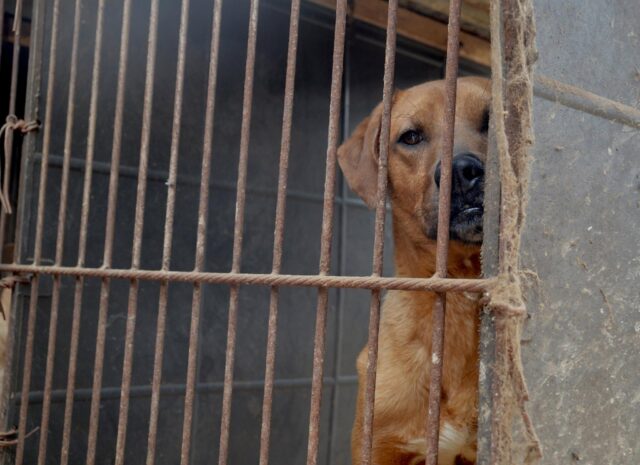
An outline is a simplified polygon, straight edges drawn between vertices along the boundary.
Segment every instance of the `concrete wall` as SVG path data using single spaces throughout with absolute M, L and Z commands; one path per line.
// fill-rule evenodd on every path
M 546 99 L 536 98 L 534 110 L 535 143 L 533 157 L 528 214 L 522 245 L 522 267 L 538 274 L 539 284 L 533 283 L 528 293 L 530 317 L 522 341 L 526 373 L 531 393 L 531 409 L 545 452 L 544 464 L 634 464 L 640 462 L 640 350 L 640 293 L 638 283 L 640 276 L 640 131 Z M 535 0 L 539 56 L 536 72 L 637 108 L 640 104 L 640 11 L 637 0 L 620 0 L 616 2 Z

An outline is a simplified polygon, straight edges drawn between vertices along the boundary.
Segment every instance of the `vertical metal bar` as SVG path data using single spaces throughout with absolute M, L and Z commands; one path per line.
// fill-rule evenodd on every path
M 501 173 L 500 194 L 502 201 L 515 193 L 513 184 L 508 181 L 519 174 L 512 160 L 517 158 L 520 147 L 519 137 L 526 134 L 520 124 L 524 124 L 521 112 L 526 110 L 514 106 L 515 101 L 527 90 L 504 81 L 514 74 L 514 62 L 513 57 L 514 53 L 522 53 L 518 46 L 516 21 L 508 21 L 514 17 L 513 2 L 499 0 L 491 1 L 492 61 L 492 109 L 495 115 L 503 116 L 494 118 L 499 172 Z M 510 446 L 510 430 L 511 416 L 508 404 L 504 399 L 509 396 L 518 397 L 518 394 L 505 384 L 496 381 L 492 387 L 490 451 L 491 463 L 500 464 L 512 463 L 512 450 Z M 512 267 L 517 261 L 518 248 L 513 247 L 512 234 L 506 234 L 514 226 L 520 212 L 517 204 L 511 203 L 510 208 L 503 204 L 501 208 L 499 226 L 498 275 L 510 275 L 516 272 Z M 511 334 L 504 319 L 496 316 L 493 321 L 494 339 L 493 365 L 502 372 L 510 370 L 513 384 L 518 376 L 510 366 L 509 359 L 515 356 L 509 340 Z M 516 69 L 515 75 L 524 74 L 522 69 Z M 507 155 L 513 159 L 505 162 L 502 157 Z M 518 57 L 514 60 L 517 63 L 525 57 Z M 526 60 L 520 64 L 525 67 Z M 525 428 L 529 429 L 525 422 Z
M 25 121 L 35 121 L 40 114 L 42 103 L 40 99 L 43 70 L 42 65 L 45 7 L 43 0 L 39 0 L 33 3 L 28 67 L 29 71 L 27 79 L 25 109 Z M 37 136 L 35 132 L 28 132 L 23 139 L 22 151 L 24 155 L 20 162 L 21 174 L 18 185 L 18 205 L 16 209 L 15 245 L 13 259 L 15 263 L 20 262 L 24 263 L 25 255 L 23 248 L 26 241 L 20 232 L 25 218 L 30 218 L 31 205 L 26 200 L 28 196 L 24 194 L 28 186 L 32 189 L 34 167 L 32 162 Z M 18 372 L 17 368 L 19 348 L 13 343 L 18 337 L 18 315 L 14 312 L 9 312 L 6 324 L 10 330 L 5 341 L 5 365 L 7 374 L 14 374 Z M 9 405 L 13 376 L 6 375 L 0 384 L 0 426 L 8 429 L 11 406 Z M 17 308 L 19 302 L 23 303 L 24 289 L 19 284 L 12 298 L 12 308 Z M 0 451 L 0 463 L 13 464 L 15 458 L 13 450 Z
M 9 108 L 9 115 L 15 115 L 17 99 L 17 91 L 19 68 L 20 45 L 22 29 L 22 0 L 16 0 L 14 15 L 14 22 L 13 26 L 14 38 L 12 60 Z M 13 151 L 14 131 L 13 127 L 7 127 L 5 133 L 5 138 L 8 149 L 7 152 L 9 158 L 5 165 L 6 169 L 3 175 L 2 184 L 7 186 L 10 181 L 10 177 Z M 5 237 L 6 233 L 7 213 L 3 207 L 0 211 L 0 254 L 4 246 Z M 4 23 L 4 6 L 0 11 L 2 14 L 2 20 Z
M 284 106 L 281 142 L 274 239 L 272 273 L 279 274 L 281 270 L 286 204 L 286 195 L 291 136 L 295 83 L 296 65 L 300 8 L 300 0 L 293 0 L 291 6 L 289 36 L 284 98 Z M 269 455 L 275 359 L 279 294 L 279 288 L 273 285 L 270 292 L 270 296 L 266 359 L 265 366 L 265 376 L 259 458 L 259 465 L 268 465 Z
M 340 136 L 340 117 L 346 22 L 347 0 L 339 0 L 336 5 L 336 11 L 330 103 L 327 152 L 323 207 L 323 213 L 319 270 L 319 275 L 327 275 L 330 270 L 331 248 L 333 232 L 333 221 L 336 171 L 336 158 L 338 141 Z M 319 429 L 325 350 L 325 343 L 328 291 L 327 287 L 320 287 L 318 291 L 314 343 L 313 365 L 309 428 L 307 459 L 307 465 L 316 465 L 319 445 Z
M 150 6 L 146 69 L 140 154 L 134 222 L 131 269 L 139 269 L 141 258 L 141 250 L 144 225 L 144 216 L 146 196 L 150 138 L 153 106 L 155 66 L 155 61 L 157 46 L 158 14 L 158 0 L 152 0 Z M 115 465 L 123 465 L 124 461 L 131 381 L 133 360 L 134 340 L 137 312 L 139 280 L 133 279 L 130 284 L 128 303 L 127 320 L 125 332 L 125 347 L 123 361 L 123 370 L 116 445 Z
M 231 272 L 237 274 L 240 270 L 243 239 L 246 183 L 250 133 L 254 75 L 259 5 L 259 0 L 251 0 L 247 48 L 240 147 L 240 151 L 238 167 L 237 193 L 234 228 L 234 239 L 232 265 Z M 239 285 L 232 285 L 230 289 L 230 298 L 228 320 L 223 397 L 222 407 L 219 456 L 218 465 L 227 465 L 228 448 L 231 413 L 231 403 L 233 388 L 233 373 L 235 357 L 237 319 L 239 292 Z
M 480 361 L 478 428 L 478 442 L 477 461 L 478 465 L 492 465 L 496 456 L 496 448 L 500 448 L 499 437 L 495 421 L 500 419 L 501 411 L 497 402 L 504 387 L 499 383 L 495 383 L 493 367 L 498 366 L 496 362 L 501 362 L 500 357 L 496 350 L 496 326 L 494 317 L 488 309 L 481 314 L 479 357 Z M 484 207 L 482 255 L 482 270 L 484 278 L 498 275 L 500 270 L 500 208 L 501 188 L 497 129 L 499 119 L 492 117 L 490 122 L 487 158 L 485 165 Z M 492 60 L 498 60 L 492 64 L 492 93 L 502 77 L 502 49 L 504 41 L 502 26 L 502 9 L 500 0 L 491 0 L 490 7 Z M 495 115 L 504 109 L 495 107 L 496 102 L 492 102 L 492 114 Z
M 377 187 L 377 199 L 375 219 L 375 230 L 373 264 L 373 276 L 381 276 L 383 263 L 384 230 L 386 205 L 389 138 L 393 93 L 396 43 L 397 10 L 398 4 L 397 0 L 389 0 L 388 12 L 383 92 L 383 111 L 381 124 Z M 362 464 L 367 465 L 371 464 L 374 413 L 375 391 L 378 348 L 381 290 L 374 289 L 371 296 L 368 341 L 367 377 L 365 392 L 365 407 L 363 425 Z
M 79 36 L 81 9 L 81 0 L 76 0 L 75 4 L 70 71 L 68 90 L 67 115 L 65 133 L 60 199 L 56 242 L 55 265 L 60 266 L 63 260 L 66 216 L 72 139 L 75 110 L 75 103 Z M 46 452 L 50 415 L 52 384 L 56 346 L 57 326 L 59 309 L 61 276 L 55 275 L 53 279 L 53 285 L 50 316 L 49 334 L 45 375 L 45 380 L 38 457 L 38 465 L 44 465 L 46 458 Z
M 450 214 L 451 178 L 454 138 L 459 49 L 460 18 L 461 0 L 452 0 L 450 3 L 445 81 L 446 92 L 445 99 L 445 123 L 446 129 L 441 160 L 441 173 L 439 197 L 436 262 L 436 276 L 443 278 L 447 276 L 447 268 Z M 437 465 L 438 457 L 439 426 L 445 323 L 446 299 L 446 293 L 437 293 L 432 315 L 432 321 L 433 329 L 427 425 L 427 448 L 425 465 Z
M 495 329 L 494 317 L 488 309 L 481 313 L 479 356 L 480 354 L 478 413 L 478 436 L 477 465 L 491 465 L 491 448 L 493 441 L 491 431 L 493 412 L 491 407 L 492 397 L 499 387 L 494 385 L 494 366 L 496 358 L 495 347 Z M 497 146 L 495 134 L 495 124 L 492 119 L 489 130 L 487 157 L 485 164 L 484 204 L 482 257 L 482 272 L 484 278 L 498 275 L 500 207 L 500 185 Z M 497 36 L 492 34 L 492 47 L 501 42 Z M 494 69 L 493 80 L 497 76 Z
M 50 50 L 50 59 L 48 73 L 44 132 L 38 196 L 38 201 L 33 262 L 35 266 L 40 264 L 42 249 L 42 241 L 44 229 L 44 220 L 45 198 L 47 183 L 49 154 L 50 150 L 52 119 L 53 93 L 55 78 L 57 50 L 59 7 L 59 0 L 54 0 L 53 11 Z M 39 285 L 39 275 L 37 274 L 32 278 L 29 306 L 21 394 L 21 399 L 27 399 L 30 387 L 33 356 Z M 22 465 L 24 457 L 25 438 L 28 406 L 28 400 L 20 404 L 18 432 L 18 440 L 15 465 Z M 21 23 L 21 0 L 16 3 L 16 24 L 18 33 Z M 10 106 L 15 107 L 15 83 L 12 78 L 11 101 Z M 17 71 L 17 60 L 14 54 L 14 67 L 13 71 Z M 19 40 L 17 33 L 15 38 Z M 11 133 L 7 133 L 6 138 Z
M 183 0 L 181 10 L 175 92 L 168 181 L 167 182 L 167 199 L 163 245 L 162 270 L 167 271 L 170 266 L 172 247 L 177 178 L 184 85 L 187 37 L 189 16 L 189 0 Z M 166 318 L 168 299 L 168 281 L 162 281 L 160 285 L 154 360 L 148 441 L 146 465 L 153 465 L 155 461 L 161 380 L 162 376 L 162 367 L 166 329 Z M 214 10 L 212 32 L 213 38 L 219 29 L 220 9 L 219 2 L 217 2 Z M 211 49 L 215 49 L 213 43 Z
M 9 114 L 14 116 L 16 109 L 17 86 L 18 74 L 18 59 L 20 55 L 20 37 L 22 30 L 22 17 L 14 30 L 13 41 L 13 55 L 11 73 L 11 81 L 9 95 Z M 4 248 L 4 237 L 7 219 L 7 213 L 3 207 L 0 211 L 0 253 Z M 9 156 L 13 153 L 13 128 L 7 127 L 4 137 L 8 142 L 9 149 L 6 156 Z M 0 21 L 0 37 L 4 38 L 4 0 L 0 0 L 0 13 L 2 16 L 2 21 Z M 9 178 L 8 173 L 3 173 L 4 174 L 1 188 L 6 192 L 9 188 Z M 11 169 L 10 156 L 7 166 L 7 172 Z M 0 47 L 0 66 L 2 63 L 2 47 Z
M 99 85 L 103 31 L 104 8 L 105 0 L 99 0 L 96 22 L 96 36 L 94 48 L 94 60 L 92 72 L 91 95 L 89 114 L 89 123 L 83 187 L 77 266 L 82 268 L 85 262 L 90 203 L 97 118 Z M 75 385 L 75 379 L 77 367 L 78 351 L 84 277 L 77 276 L 74 285 L 74 297 L 69 359 L 62 440 L 60 464 L 67 465 L 69 456 Z
M 4 209 L 0 209 L 0 252 L 3 250 L 4 246 L 5 233 L 7 214 Z M 13 83 L 14 76 L 13 69 L 15 69 L 15 58 L 14 61 L 14 67 L 12 68 L 10 98 L 10 103 L 9 114 L 15 114 L 15 102 L 16 100 L 13 93 L 16 88 Z M 0 15 L 2 16 L 0 22 L 0 38 L 4 38 L 4 18 L 5 4 L 4 0 L 0 0 Z M 13 48 L 14 56 L 19 55 L 20 46 L 19 42 L 20 38 L 19 36 L 21 27 L 16 31 L 14 31 L 14 43 Z M 10 149 L 5 156 L 8 156 L 13 153 L 13 130 L 9 127 L 8 127 L 5 134 L 5 138 L 9 138 L 9 144 Z M 8 168 L 0 180 L 3 186 L 8 184 L 10 177 L 10 171 Z M 0 66 L 2 63 L 2 47 L 0 47 Z M 17 71 L 15 76 L 17 79 Z M 10 163 L 7 167 L 10 168 Z
M 1 13 L 3 19 L 0 23 L 0 37 L 4 37 L 4 18 L 5 6 L 5 2 L 4 0 L 0 0 L 0 15 Z M 0 47 L 0 64 L 2 61 L 2 47 Z
M 110 268 L 112 263 L 113 243 L 115 228 L 115 221 L 117 206 L 117 197 L 121 151 L 125 90 L 130 26 L 131 0 L 124 0 L 123 9 L 117 88 L 110 176 L 109 181 L 108 201 L 106 221 L 103 267 Z M 101 285 L 100 295 L 93 383 L 87 449 L 86 465 L 95 465 L 95 459 L 100 409 L 100 403 L 103 369 L 110 287 L 110 278 L 103 278 Z
M 22 17 L 18 22 L 14 17 L 14 37 L 12 63 L 10 91 L 9 115 L 15 115 L 16 109 L 18 68 L 20 49 L 22 22 Z M 7 214 L 4 209 L 0 209 L 0 251 L 4 250 L 6 228 Z M 13 129 L 7 126 L 5 134 L 5 140 L 7 140 L 9 149 L 6 154 L 10 155 L 13 154 Z M 9 185 L 11 168 L 11 158 L 10 156 L 1 180 L 3 187 Z M 2 21 L 0 21 L 0 37 L 4 37 L 4 22 L 5 4 L 4 0 L 0 0 L 0 13 L 2 16 Z M 38 6 L 33 5 L 34 15 L 37 14 Z M 2 51 L 0 46 L 0 66 L 2 63 Z M 19 240 L 14 251 L 15 252 L 20 244 Z M 35 31 L 31 33 L 36 36 L 38 35 Z M 27 103 L 30 98 L 27 95 Z M 38 54 L 42 55 L 40 49 Z
M 214 5 L 213 24 L 206 106 L 202 164 L 202 175 L 200 184 L 195 263 L 194 271 L 202 271 L 206 249 L 206 234 L 208 215 L 209 189 L 213 134 L 213 129 L 218 58 L 222 0 L 216 0 Z M 188 465 L 191 441 L 193 409 L 195 390 L 197 354 L 201 297 L 201 283 L 196 283 L 193 290 L 186 385 L 181 451 L 181 465 Z
M 336 326 L 336 338 L 334 348 L 335 352 L 333 377 L 336 381 L 333 388 L 331 402 L 331 409 L 330 432 L 327 459 L 331 464 L 333 451 L 337 442 L 339 441 L 337 432 L 339 418 L 338 414 L 340 389 L 340 369 L 343 358 L 343 332 L 342 323 L 344 312 L 346 289 L 338 289 L 338 296 Z M 341 139 L 346 140 L 350 134 L 351 74 L 351 50 L 354 34 L 353 17 L 350 13 L 352 6 L 347 15 L 344 62 L 343 83 L 342 110 Z M 345 176 L 340 176 L 340 207 L 339 272 L 339 276 L 345 276 L 347 272 L 347 255 L 346 251 L 348 230 L 348 186 Z

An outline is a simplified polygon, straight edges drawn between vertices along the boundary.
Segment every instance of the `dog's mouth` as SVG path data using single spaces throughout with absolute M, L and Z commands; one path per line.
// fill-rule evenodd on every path
M 450 240 L 454 240 L 469 244 L 477 245 L 482 243 L 483 237 L 483 215 L 484 211 L 482 197 L 475 199 L 473 204 L 463 204 L 455 195 L 452 199 L 450 219 L 449 234 Z M 427 224 L 432 226 L 427 226 L 427 235 L 430 239 L 435 240 L 437 236 L 437 206 L 427 218 Z M 428 218 L 432 218 L 431 222 Z
M 464 243 L 476 245 L 481 243 L 483 239 L 484 187 L 484 164 L 474 153 L 461 153 L 454 157 L 452 163 L 449 236 L 451 240 L 456 240 Z M 437 234 L 437 219 L 439 207 L 438 203 L 440 184 L 440 162 L 438 162 L 434 172 L 434 177 L 436 188 L 431 198 L 431 205 L 426 208 L 428 212 L 425 219 L 429 238 L 435 239 Z
M 450 224 L 450 238 L 454 240 L 458 240 L 466 243 L 475 244 L 481 243 L 483 238 L 483 214 L 484 210 L 482 204 L 477 205 L 465 205 L 460 208 L 452 205 Z

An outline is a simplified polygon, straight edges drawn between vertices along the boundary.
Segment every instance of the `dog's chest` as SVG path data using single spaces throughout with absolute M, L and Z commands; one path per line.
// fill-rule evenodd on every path
M 444 422 L 441 427 L 439 436 L 438 453 L 438 465 L 456 465 L 456 457 L 461 457 L 471 463 L 475 463 L 476 454 L 472 445 L 473 439 L 470 433 L 463 429 L 458 429 L 454 427 L 448 422 Z M 425 437 L 415 437 L 406 442 L 406 451 L 416 454 L 416 457 L 411 461 L 410 465 L 417 465 L 423 463 L 426 456 L 427 448 Z

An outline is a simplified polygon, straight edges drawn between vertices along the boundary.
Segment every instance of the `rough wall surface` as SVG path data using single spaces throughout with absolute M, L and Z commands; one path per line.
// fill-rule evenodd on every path
M 537 273 L 539 280 L 530 287 L 528 294 L 530 317 L 523 336 L 523 357 L 532 400 L 531 408 L 545 452 L 544 464 L 634 464 L 640 462 L 640 447 L 637 440 L 640 433 L 640 292 L 638 286 L 640 275 L 640 162 L 640 131 L 536 97 L 534 112 L 536 139 L 531 175 L 529 206 L 522 247 L 522 268 Z M 640 11 L 637 0 L 565 2 L 541 0 L 535 2 L 539 56 L 536 72 L 637 108 L 640 104 Z

